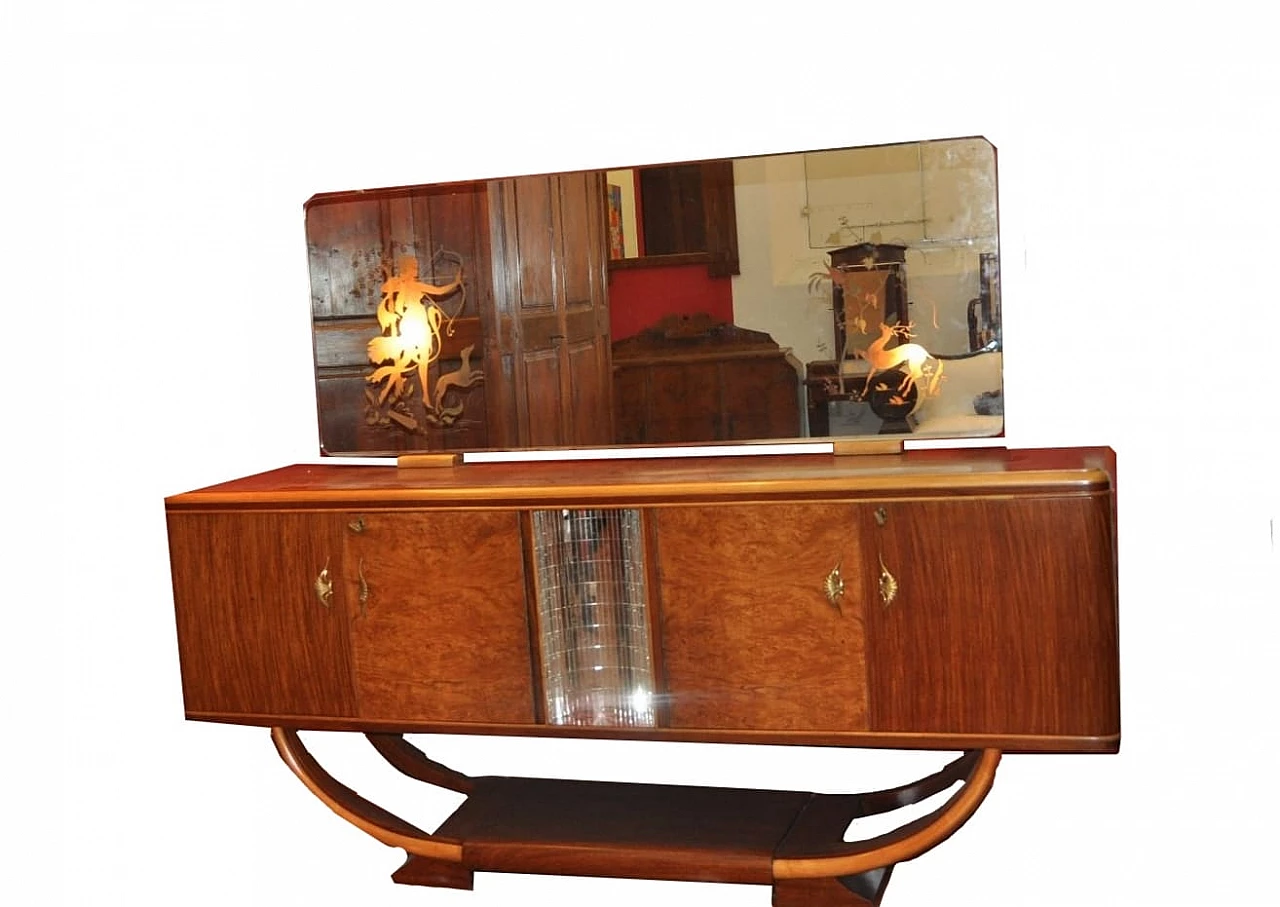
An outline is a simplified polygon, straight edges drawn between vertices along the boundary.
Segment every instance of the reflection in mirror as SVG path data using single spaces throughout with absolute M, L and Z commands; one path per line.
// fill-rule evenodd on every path
M 979 437 L 1003 432 L 1001 320 L 995 150 L 984 138 L 962 139 L 316 195 L 306 205 L 321 446 L 329 454 L 624 444 L 696 443 L 837 436 Z

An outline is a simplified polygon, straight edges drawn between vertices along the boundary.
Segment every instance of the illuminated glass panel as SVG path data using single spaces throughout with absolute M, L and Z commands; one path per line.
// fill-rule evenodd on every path
M 655 722 L 653 669 L 648 627 L 643 541 L 640 514 L 637 510 L 562 509 L 533 511 L 534 560 L 537 582 L 539 637 L 546 718 L 549 724 L 589 726 L 653 726 Z

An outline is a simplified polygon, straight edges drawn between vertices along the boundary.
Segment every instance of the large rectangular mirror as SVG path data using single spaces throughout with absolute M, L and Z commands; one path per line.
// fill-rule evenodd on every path
M 709 443 L 803 438 L 980 437 L 1003 433 L 996 149 L 982 137 L 957 139 L 319 194 L 306 203 L 321 447 L 326 454 L 371 454 L 535 447 Z

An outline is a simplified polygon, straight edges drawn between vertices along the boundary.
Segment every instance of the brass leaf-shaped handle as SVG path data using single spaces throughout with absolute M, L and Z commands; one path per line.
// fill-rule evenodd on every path
M 886 567 L 882 553 L 879 557 L 880 572 L 879 583 L 879 591 L 884 607 L 890 606 L 896 597 L 899 587 L 898 582 Z
M 844 583 L 841 573 L 841 565 L 837 564 L 825 578 L 823 584 L 826 597 L 828 601 L 838 612 L 843 613 L 839 602 L 844 593 Z
M 314 583 L 314 589 L 317 597 L 321 604 L 326 608 L 330 607 L 333 594 L 333 583 L 330 577 L 327 562 L 325 567 L 321 570 Z

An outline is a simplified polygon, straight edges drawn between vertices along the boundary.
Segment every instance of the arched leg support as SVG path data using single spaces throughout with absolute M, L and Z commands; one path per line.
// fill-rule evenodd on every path
M 365 735 L 378 752 L 394 767 L 407 776 L 423 782 L 464 794 L 470 794 L 474 788 L 474 781 L 469 777 L 429 758 L 399 734 L 378 734 L 370 733 Z
M 977 750 L 968 752 L 933 775 L 901 787 L 859 795 L 815 795 L 775 854 L 773 865 L 775 907 L 805 904 L 857 907 L 878 904 L 888 880 L 888 873 L 895 864 L 917 857 L 945 840 L 970 818 L 990 790 L 1001 755 L 999 750 Z M 865 841 L 843 842 L 843 833 L 853 819 L 882 813 L 919 802 L 947 789 L 960 780 L 964 783 L 941 807 L 890 832 Z M 848 895 L 831 886 L 828 882 L 838 882 Z
M 466 794 L 467 798 L 434 834 L 425 833 L 330 777 L 303 746 L 295 730 L 276 727 L 271 734 L 280 755 L 305 785 L 334 812 L 381 842 L 405 850 L 409 859 L 392 877 L 400 883 L 470 889 L 474 871 L 519 872 L 772 884 L 774 907 L 878 907 L 895 864 L 919 856 L 950 836 L 971 816 L 990 789 L 1001 754 L 998 750 L 970 751 L 936 773 L 906 786 L 864 794 L 842 795 L 506 777 L 468 777 L 431 760 L 397 734 L 369 734 L 370 742 L 391 765 L 410 777 Z M 844 832 L 853 819 L 914 805 L 959 783 L 963 784 L 941 807 L 886 834 L 865 841 L 844 842 Z
M 361 796 L 335 779 L 322 768 L 302 743 L 296 730 L 274 727 L 271 731 L 273 742 L 285 763 L 313 794 L 338 815 L 386 845 L 403 849 L 409 854 L 447 863 L 461 864 L 463 847 L 459 841 L 428 834 Z

